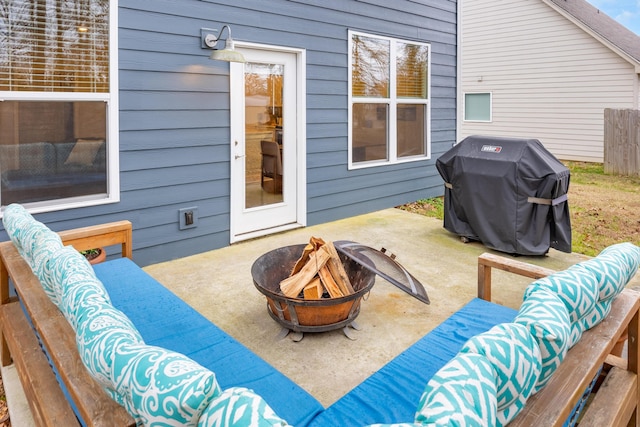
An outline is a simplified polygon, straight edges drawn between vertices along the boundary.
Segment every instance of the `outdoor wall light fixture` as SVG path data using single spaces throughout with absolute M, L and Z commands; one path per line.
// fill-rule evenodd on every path
M 229 25 L 224 25 L 218 34 L 215 34 L 216 30 L 212 29 L 204 28 L 201 29 L 201 48 L 213 49 L 209 59 L 218 60 L 229 62 L 239 62 L 244 63 L 246 61 L 243 55 L 234 49 L 234 43 L 231 37 L 231 31 Z M 228 37 L 224 40 L 225 44 L 223 50 L 217 47 L 225 27 L 227 30 Z

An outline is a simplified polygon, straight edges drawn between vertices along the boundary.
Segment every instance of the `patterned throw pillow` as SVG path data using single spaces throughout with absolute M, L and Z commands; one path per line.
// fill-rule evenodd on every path
M 290 425 L 286 421 L 277 416 L 270 406 L 258 395 L 251 390 L 240 387 L 232 387 L 225 390 L 210 403 L 201 416 L 197 427 L 287 427 Z
M 117 349 L 123 345 L 144 345 L 143 339 L 128 317 L 107 302 L 96 302 L 92 304 L 84 304 L 83 309 L 76 320 L 78 324 L 76 342 L 79 353 L 83 362 L 93 377 L 108 390 L 116 390 L 113 380 L 114 361 Z
M 117 346 L 115 356 L 112 381 L 126 408 L 138 423 L 148 426 L 196 426 L 200 416 L 214 398 L 222 394 L 214 373 L 181 354 L 157 347 L 140 344 L 126 345 Z
M 595 326 L 608 316 L 609 312 L 610 313 L 613 300 L 609 299 L 605 301 L 598 302 L 594 308 L 594 310 L 582 319 L 582 323 L 585 331 Z
M 539 288 L 532 291 L 523 302 L 513 323 L 525 325 L 540 347 L 542 368 L 533 393 L 543 388 L 557 368 L 564 359 L 569 348 L 571 324 L 569 320 L 569 315 L 565 306 L 558 296 L 546 289 Z
M 640 246 L 637 246 L 629 242 L 622 243 L 611 245 L 603 250 L 600 255 L 613 255 L 620 258 L 628 268 L 628 277 L 627 281 L 635 274 L 640 266 Z
M 579 265 L 594 274 L 598 282 L 599 290 L 599 301 L 605 301 L 613 298 L 621 292 L 631 278 L 636 272 L 640 263 L 640 247 L 627 242 L 610 246 L 604 249 L 597 257 L 581 263 Z
M 530 284 L 525 291 L 524 299 L 526 299 L 530 293 L 539 288 L 546 289 L 557 294 L 565 305 L 568 311 L 570 320 L 573 323 L 577 322 L 593 309 L 598 299 L 598 285 L 595 276 L 588 271 L 575 264 L 567 269 L 537 280 Z
M 495 372 L 497 407 L 497 426 L 505 425 L 509 422 L 521 411 L 529 397 L 534 393 L 534 389 L 542 369 L 541 354 L 537 343 L 526 327 L 520 324 L 512 323 L 504 323 L 495 326 L 488 331 L 471 338 L 461 349 L 461 353 L 476 353 L 485 356 L 492 365 Z
M 33 273 L 40 279 L 41 283 L 49 271 L 49 261 L 55 253 L 64 247 L 58 234 L 47 229 L 46 231 L 39 234 L 36 238 L 36 245 L 32 252 Z M 45 291 L 51 290 L 45 288 Z
M 459 353 L 448 362 L 431 378 L 420 400 L 414 421 L 419 425 L 448 426 L 493 426 L 497 424 L 496 374 L 492 364 L 484 355 L 472 353 Z
M 3 216 L 3 224 L 8 235 L 21 256 L 25 256 L 22 244 L 24 234 L 35 220 L 21 205 L 13 203 L 6 207 Z
M 76 323 L 74 319 L 78 316 L 77 310 L 82 301 L 73 299 L 73 295 L 84 294 L 77 289 L 89 286 L 85 291 L 106 302 L 110 302 L 109 296 L 103 285 L 95 275 L 94 270 L 85 258 L 80 254 L 73 247 L 67 246 L 55 253 L 49 263 L 48 273 L 45 277 L 45 282 L 53 291 L 57 296 L 57 306 L 76 330 Z
M 23 252 L 21 255 L 28 263 L 34 273 L 36 272 L 37 266 L 35 265 L 33 257 L 34 253 L 37 249 L 39 240 L 45 238 L 47 234 L 52 232 L 48 228 L 41 223 L 34 220 L 21 232 L 21 240 L 20 240 Z

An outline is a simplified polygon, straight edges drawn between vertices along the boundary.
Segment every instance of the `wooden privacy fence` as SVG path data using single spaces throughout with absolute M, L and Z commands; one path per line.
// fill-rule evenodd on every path
M 604 172 L 608 174 L 629 175 L 640 175 L 640 110 L 624 109 L 605 109 L 604 114 Z

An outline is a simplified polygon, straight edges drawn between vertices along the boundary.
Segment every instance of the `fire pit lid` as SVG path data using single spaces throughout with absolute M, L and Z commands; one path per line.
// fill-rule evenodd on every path
M 380 251 L 365 245 L 351 241 L 341 240 L 332 242 L 337 250 L 366 268 L 382 277 L 400 289 L 428 305 L 430 302 L 424 286 L 401 265 L 395 260 L 393 255 L 389 256 L 384 253 L 384 248 Z

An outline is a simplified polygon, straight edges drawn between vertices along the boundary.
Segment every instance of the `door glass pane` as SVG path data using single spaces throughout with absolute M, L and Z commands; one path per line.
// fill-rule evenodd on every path
M 282 189 L 284 180 L 282 164 L 283 130 L 283 82 L 284 68 L 282 64 L 245 63 L 245 209 L 284 201 Z
M 398 104 L 397 109 L 397 143 L 398 157 L 406 157 L 422 155 L 426 154 L 425 120 L 426 114 L 426 106 L 423 104 Z
M 376 103 L 354 103 L 352 121 L 353 125 L 352 146 L 352 162 L 362 162 L 387 159 L 388 111 L 388 104 Z

